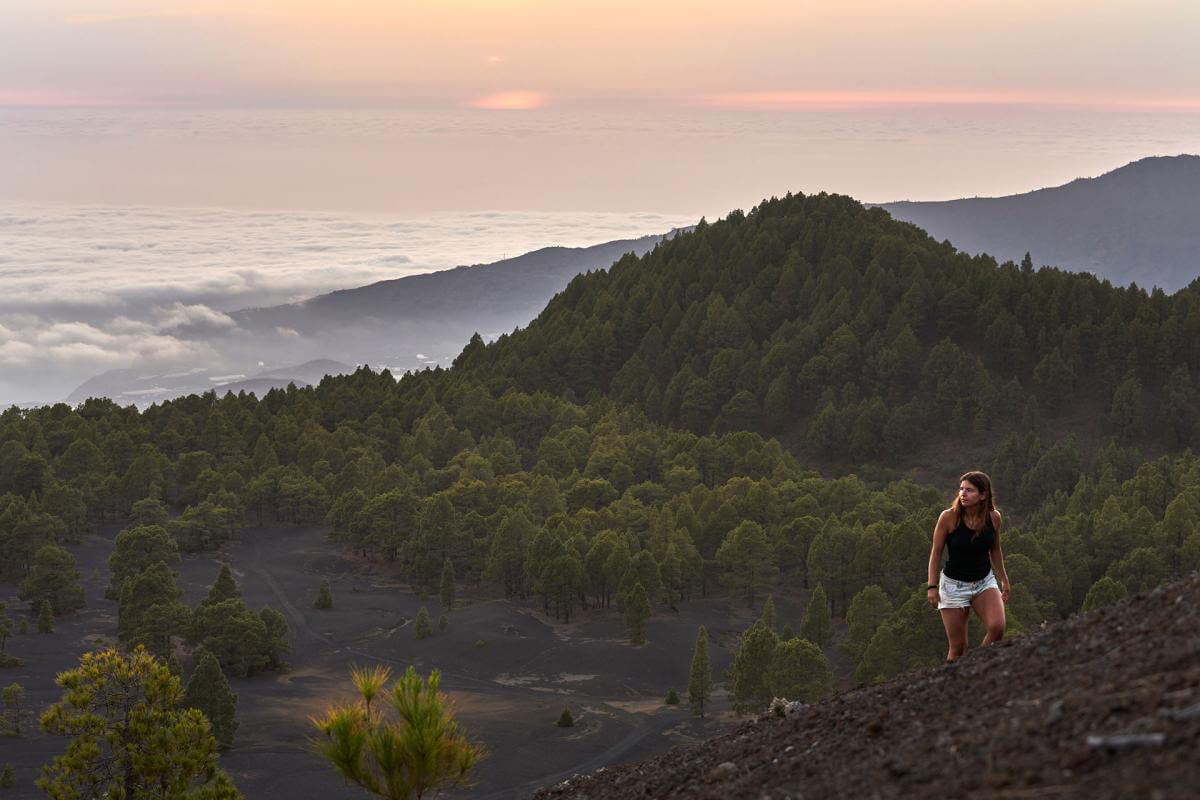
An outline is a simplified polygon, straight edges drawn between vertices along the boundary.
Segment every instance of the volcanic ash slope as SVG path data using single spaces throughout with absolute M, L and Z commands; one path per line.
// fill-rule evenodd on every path
M 809 798 L 977 797 L 1187 798 L 1200 797 L 1200 575 L 1193 576 L 1087 615 L 1079 615 L 1025 636 L 971 652 L 958 663 L 925 670 L 886 683 L 863 687 L 815 704 L 748 722 L 728 734 L 699 745 L 680 747 L 649 761 L 613 767 L 539 791 L 537 799 L 699 798 L 773 800 Z

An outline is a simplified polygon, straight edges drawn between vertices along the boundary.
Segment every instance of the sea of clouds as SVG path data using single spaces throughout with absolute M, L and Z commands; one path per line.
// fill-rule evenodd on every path
M 443 214 L 404 219 L 349 214 L 191 209 L 25 206 L 0 208 L 0 404 L 58 400 L 89 376 L 108 369 L 125 367 L 156 368 L 202 363 L 214 357 L 204 332 L 227 332 L 235 324 L 226 311 L 292 302 L 330 291 L 466 264 L 487 263 L 551 245 L 580 246 L 662 232 L 696 220 L 661 214 L 490 212 Z

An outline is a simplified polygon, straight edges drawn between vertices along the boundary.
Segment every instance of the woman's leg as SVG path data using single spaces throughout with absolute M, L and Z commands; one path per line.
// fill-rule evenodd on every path
M 953 661 L 962 656 L 966 649 L 968 624 L 969 608 L 945 608 L 940 611 L 946 632 L 948 643 L 947 661 Z
M 982 644 L 987 645 L 1003 638 L 1006 627 L 1006 618 L 1004 604 L 999 590 L 991 587 L 972 598 L 972 607 L 983 623 L 987 632 Z

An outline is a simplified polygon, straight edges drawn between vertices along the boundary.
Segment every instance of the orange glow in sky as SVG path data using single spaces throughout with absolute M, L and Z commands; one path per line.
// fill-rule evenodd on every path
M 535 109 L 547 103 L 578 108 L 621 100 L 669 106 L 787 109 L 914 103 L 1039 103 L 1137 108 L 1194 107 L 1200 100 L 1200 3 L 1183 0 L 1007 0 L 1002 3 L 965 3 L 959 0 L 747 0 L 734 4 L 719 0 L 5 0 L 0 35 L 0 105 L 21 97 L 130 97 L 153 105 L 203 101 L 295 105 L 355 102 L 400 106 L 406 101 L 494 109 Z
M 535 91 L 506 91 L 487 95 L 474 99 L 469 104 L 472 108 L 494 110 L 529 110 L 542 107 L 545 103 L 546 99 L 543 94 Z
M 1017 89 L 1011 90 L 952 90 L 842 91 L 755 91 L 709 94 L 699 97 L 697 106 L 720 109 L 763 111 L 799 111 L 896 105 L 905 106 L 999 104 L 1057 105 L 1130 109 L 1200 109 L 1200 99 L 1111 94 L 1092 92 L 1073 92 Z

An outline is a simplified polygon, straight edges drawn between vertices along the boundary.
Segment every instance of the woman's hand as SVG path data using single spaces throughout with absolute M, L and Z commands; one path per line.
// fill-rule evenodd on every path
M 933 608 L 937 608 L 940 601 L 940 596 L 938 588 L 932 586 L 927 589 L 927 600 Z
M 1011 588 L 1009 584 L 1006 582 L 1001 584 L 1000 589 L 1003 603 L 1007 604 L 1009 600 Z

